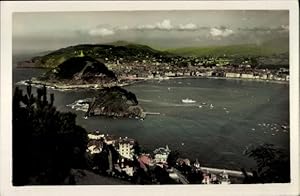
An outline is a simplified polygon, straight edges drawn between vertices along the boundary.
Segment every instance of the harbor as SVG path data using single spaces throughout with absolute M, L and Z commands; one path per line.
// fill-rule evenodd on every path
M 288 96 L 277 96 L 288 94 L 288 89 L 281 84 L 269 83 L 262 83 L 254 81 L 222 80 L 198 79 L 174 79 L 165 81 L 149 80 L 124 87 L 128 90 L 136 94 L 139 102 L 146 111 L 158 113 L 161 114 L 149 115 L 142 121 L 133 119 L 111 119 L 104 117 L 91 117 L 84 119 L 85 111 L 66 106 L 76 101 L 94 97 L 95 90 L 85 89 L 78 91 L 67 91 L 63 92 L 49 89 L 49 93 L 55 93 L 55 104 L 60 111 L 73 112 L 77 115 L 76 121 L 87 130 L 94 130 L 100 127 L 104 128 L 110 134 L 132 137 L 139 141 L 145 148 L 150 150 L 168 144 L 171 149 L 180 150 L 183 156 L 192 159 L 198 158 L 204 162 L 200 165 L 211 168 L 222 168 L 230 170 L 237 170 L 242 167 L 249 169 L 254 167 L 254 162 L 242 154 L 248 145 L 258 145 L 262 143 L 273 143 L 287 149 L 289 145 L 289 128 L 288 111 L 280 108 L 288 108 Z M 43 70 L 33 69 L 17 69 L 14 73 L 14 80 L 17 82 L 33 76 L 41 74 Z M 197 103 L 183 103 L 181 99 L 194 99 Z M 26 86 L 21 85 L 20 88 L 26 92 Z M 260 105 L 259 113 L 254 105 Z M 242 85 L 242 89 L 237 86 Z

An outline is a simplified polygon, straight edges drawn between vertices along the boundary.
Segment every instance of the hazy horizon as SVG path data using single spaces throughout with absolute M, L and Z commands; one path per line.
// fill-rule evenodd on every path
M 113 42 L 120 40 L 148 45 L 155 48 L 171 48 L 188 47 L 190 46 L 197 47 L 231 45 L 242 44 L 260 44 L 272 40 L 278 40 L 289 37 L 289 12 L 282 10 L 250 10 L 222 11 L 224 10 L 212 11 L 202 10 L 200 11 L 149 11 L 79 12 L 49 12 L 13 13 L 13 53 L 34 52 L 40 52 L 57 49 L 78 44 L 97 44 Z

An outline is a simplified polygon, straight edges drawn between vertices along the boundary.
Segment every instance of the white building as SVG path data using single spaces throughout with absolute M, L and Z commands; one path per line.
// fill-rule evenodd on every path
M 114 168 L 120 172 L 124 171 L 128 176 L 133 176 L 134 172 L 134 169 L 132 165 L 131 164 L 127 164 L 129 163 L 123 158 L 122 159 L 118 159 L 117 162 L 118 163 L 114 165 Z
M 170 71 L 171 72 L 167 72 L 166 71 L 165 76 L 174 77 L 176 74 Z
M 252 79 L 254 78 L 253 73 L 248 73 L 250 74 L 244 73 L 242 73 L 241 76 L 241 78 Z
M 205 74 L 206 77 L 211 77 L 213 72 L 211 71 L 206 71 Z
M 88 152 L 91 154 L 97 154 L 101 152 L 102 150 L 102 148 L 98 146 L 94 145 L 90 145 L 92 146 L 88 146 L 87 151 Z
M 197 158 L 194 164 L 194 167 L 197 169 L 201 169 L 200 164 L 198 160 Z
M 229 72 L 225 74 L 225 77 L 232 78 L 239 78 L 240 77 L 240 73 L 233 73 Z
M 179 76 L 183 76 L 183 73 L 181 72 L 177 72 L 176 75 Z
M 273 74 L 268 74 L 268 79 L 272 80 L 274 76 Z
M 125 168 L 122 168 L 122 171 L 125 171 L 128 176 L 133 176 L 134 170 L 134 168 L 127 165 L 126 166 Z
M 169 154 L 170 154 L 171 150 L 169 148 L 167 144 L 166 147 L 166 148 L 161 147 L 155 150 L 154 151 L 154 161 L 157 163 L 167 163 L 167 159 Z
M 263 74 L 259 77 L 262 79 L 266 80 L 267 78 L 267 74 Z
M 100 134 L 100 132 L 98 131 L 93 132 L 95 133 L 90 133 L 88 134 L 88 138 L 91 140 L 98 140 L 102 138 L 104 138 L 105 135 L 104 134 Z
M 126 137 L 124 138 L 123 139 L 119 141 L 118 149 L 117 149 L 120 155 L 128 159 L 133 160 L 134 150 L 133 148 L 134 144 L 134 140 L 132 139 L 130 139 Z

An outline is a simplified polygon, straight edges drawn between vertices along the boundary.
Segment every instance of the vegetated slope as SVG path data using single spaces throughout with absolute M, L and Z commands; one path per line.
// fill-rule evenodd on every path
M 120 87 L 116 86 L 115 87 L 107 88 L 100 89 L 90 106 L 87 112 L 87 115 L 99 115 L 117 117 L 138 117 L 143 118 L 143 112 L 142 108 L 138 105 L 138 102 L 136 96 L 132 93 Z
M 166 50 L 169 52 L 177 55 L 188 56 L 213 56 L 217 57 L 220 56 L 224 56 L 224 54 L 227 56 L 267 56 L 279 54 L 286 53 L 289 51 L 289 40 L 286 38 L 282 38 L 275 41 L 273 40 L 268 41 L 261 44 L 244 44 L 234 45 L 222 46 L 200 47 L 190 47 L 170 49 Z
M 50 68 L 54 68 L 65 61 L 73 57 L 82 56 L 89 56 L 98 60 L 99 61 L 104 62 L 106 59 L 111 60 L 122 58 L 124 62 L 130 62 L 144 58 L 146 55 L 150 58 L 155 56 L 166 55 L 167 53 L 153 49 L 148 46 L 123 42 L 119 41 L 114 43 L 108 44 L 85 44 L 81 45 L 71 46 L 54 51 L 46 55 L 42 56 L 35 57 L 30 60 L 31 64 L 30 67 Z M 28 65 L 25 63 L 19 63 L 19 67 L 25 67 Z
M 60 64 L 55 68 L 46 73 L 42 78 L 42 79 L 47 80 L 67 80 L 74 83 L 95 82 L 107 81 L 112 80 L 116 80 L 116 78 L 115 74 L 111 71 L 102 63 L 89 56 L 85 56 L 81 57 L 72 57 L 69 59 Z

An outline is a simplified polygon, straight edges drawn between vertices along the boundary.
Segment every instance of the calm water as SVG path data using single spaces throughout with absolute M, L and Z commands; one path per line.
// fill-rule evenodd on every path
M 112 119 L 101 117 L 92 117 L 87 120 L 83 119 L 84 112 L 75 111 L 65 106 L 76 100 L 91 97 L 97 92 L 93 90 L 82 90 L 74 92 L 63 92 L 48 90 L 55 93 L 55 106 L 62 111 L 71 111 L 77 113 L 77 122 L 89 131 L 98 129 L 103 132 L 137 139 L 145 150 L 151 151 L 158 147 L 168 144 L 171 149 L 179 151 L 183 156 L 192 159 L 198 158 L 202 165 L 233 169 L 238 169 L 242 167 L 250 168 L 254 166 L 254 161 L 243 155 L 246 146 L 252 144 L 271 143 L 289 150 L 289 132 L 283 132 L 279 127 L 279 131 L 270 127 L 276 127 L 289 122 L 289 86 L 282 84 L 273 84 L 264 82 L 208 79 L 178 79 L 162 81 L 149 81 L 126 87 L 126 89 L 135 93 L 142 107 L 147 111 L 162 113 L 158 115 L 147 116 L 144 121 L 128 119 Z M 44 70 L 30 69 L 14 69 L 14 82 L 29 78 L 35 75 L 39 75 Z M 194 104 L 184 104 L 180 101 L 185 98 L 190 98 L 198 102 Z M 208 104 L 200 109 L 199 105 L 204 102 Z M 264 123 L 271 126 L 259 126 Z M 209 108 L 211 103 L 214 108 Z

